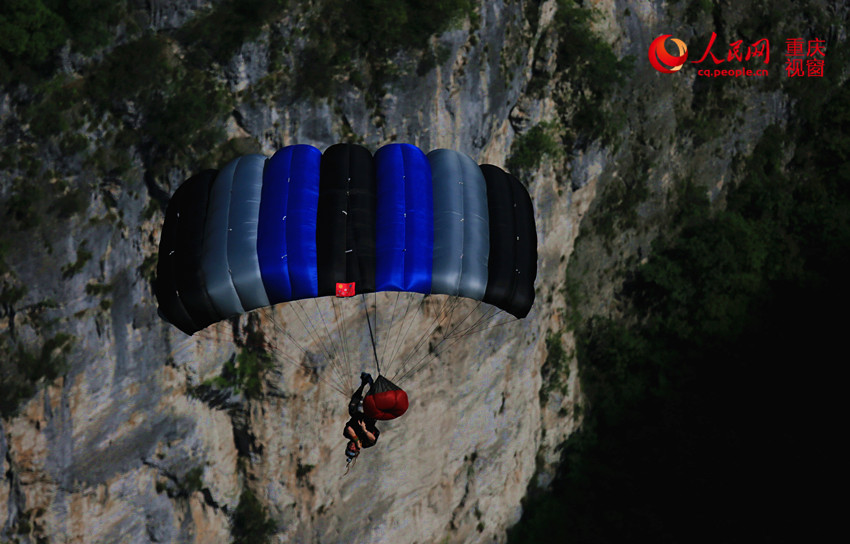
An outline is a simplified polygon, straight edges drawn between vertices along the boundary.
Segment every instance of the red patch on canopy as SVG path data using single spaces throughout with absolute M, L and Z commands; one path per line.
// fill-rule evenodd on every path
M 397 418 L 404 414 L 408 408 L 408 398 L 406 392 L 400 389 L 396 389 L 367 395 L 364 400 L 363 405 L 365 417 L 381 420 L 388 420 Z
M 336 283 L 336 297 L 350 297 L 355 295 L 355 281 L 350 283 Z

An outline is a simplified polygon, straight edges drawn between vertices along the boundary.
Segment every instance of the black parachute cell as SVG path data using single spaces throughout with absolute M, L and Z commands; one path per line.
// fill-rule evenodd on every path
M 318 274 L 318 296 L 335 295 L 336 284 L 354 282 L 357 294 L 375 291 L 376 187 L 372 154 L 364 147 L 353 144 L 335 144 L 322 154 L 316 238 Z
M 496 166 L 485 164 L 480 167 L 486 181 L 491 245 L 488 262 L 488 281 L 483 301 L 501 308 L 519 318 L 525 317 L 532 307 L 534 299 L 534 282 L 536 277 L 537 241 L 532 204 L 527 191 L 517 179 Z
M 176 278 L 179 295 L 188 313 L 198 328 L 203 328 L 224 318 L 217 313 L 209 297 L 202 272 L 201 262 L 203 245 L 199 242 L 203 240 L 208 202 L 211 189 L 218 171 L 209 170 L 190 179 L 179 189 L 185 189 L 180 198 L 177 244 L 175 254 Z
M 154 288 L 161 314 L 182 331 L 190 335 L 220 318 L 213 312 L 209 314 L 207 306 L 211 307 L 202 283 L 195 278 L 201 268 L 186 253 L 189 247 L 193 251 L 200 251 L 193 248 L 201 237 L 196 233 L 198 221 L 202 232 L 209 189 L 217 174 L 217 170 L 205 170 L 186 181 L 177 189 L 169 201 L 161 235 L 157 268 L 157 277 Z M 204 201 L 198 205 L 198 198 Z
M 534 302 L 535 296 L 534 285 L 537 273 L 537 239 L 534 210 L 530 196 L 528 192 L 517 178 L 510 176 L 516 213 L 515 217 L 517 238 L 517 281 L 512 301 L 512 305 L 515 309 L 514 315 L 519 318 L 524 318 L 529 312 Z

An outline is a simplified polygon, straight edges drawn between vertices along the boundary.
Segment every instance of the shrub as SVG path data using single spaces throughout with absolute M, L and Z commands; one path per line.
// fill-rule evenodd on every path
M 556 136 L 557 126 L 555 122 L 543 122 L 536 125 L 513 141 L 511 148 L 511 153 L 506 165 L 509 170 L 515 173 L 521 170 L 532 170 L 537 168 L 544 156 L 557 157 L 563 154 L 563 145 Z
M 259 326 L 259 320 L 256 313 L 248 314 L 248 322 L 245 328 L 246 332 L 245 339 L 235 341 L 241 350 L 223 365 L 221 374 L 209 381 L 205 385 L 221 389 L 230 388 L 243 392 L 247 398 L 256 398 L 260 396 L 262 387 L 262 378 L 266 371 L 271 368 L 273 361 L 271 354 L 267 352 L 267 343 Z
M 609 44 L 593 32 L 591 23 L 595 14 L 591 10 L 580 7 L 572 0 L 559 0 L 554 22 L 556 32 L 559 38 L 557 52 L 558 72 L 564 74 L 572 90 L 566 97 L 556 97 L 564 125 L 572 129 L 574 141 L 581 145 L 593 139 L 602 138 L 603 142 L 610 142 L 624 119 L 623 115 L 610 107 L 609 101 L 617 87 L 623 83 L 626 74 L 631 70 L 633 58 L 618 59 Z
M 544 384 L 541 388 L 541 399 L 545 402 L 549 394 L 552 390 L 556 390 L 565 395 L 567 392 L 567 388 L 569 376 L 569 361 L 566 352 L 563 347 L 561 332 L 550 331 L 545 340 L 546 352 L 546 357 L 541 369 Z
M 40 347 L 33 350 L 27 348 L 20 344 L 15 345 L 10 335 L 6 333 L 0 339 L 0 394 L 0 416 L 8 417 L 14 414 L 22 402 L 32 397 L 40 380 L 52 381 L 65 372 L 66 366 L 66 356 L 73 345 L 74 337 L 65 333 L 59 333 L 42 343 Z
M 126 21 L 125 3 L 111 0 L 6 0 L 0 4 L 0 84 L 22 80 L 32 84 L 46 77 L 55 67 L 55 51 L 68 41 L 72 51 L 89 54 L 96 48 L 107 44 L 112 37 L 112 29 L 122 21 L 128 22 L 128 27 L 133 28 L 132 21 Z
M 382 85 L 393 78 L 394 65 L 389 62 L 390 53 L 401 50 L 415 50 L 426 51 L 419 70 L 426 70 L 445 55 L 443 51 L 428 52 L 428 38 L 451 27 L 458 21 L 474 14 L 474 4 L 469 0 L 441 0 L 434 2 L 424 2 L 416 0 L 365 0 L 360 2 L 344 4 L 325 2 L 310 31 L 310 39 L 300 63 L 298 87 L 303 93 L 321 97 L 328 96 L 333 92 L 335 78 L 358 71 L 358 77 L 376 94 L 380 94 Z
M 55 12 L 48 8 L 42 0 L 6 0 L 0 6 L 0 52 L 6 58 L 19 60 L 28 63 L 39 64 L 46 61 L 49 53 L 64 42 L 68 33 L 68 29 L 63 20 Z
M 17 179 L 13 185 L 11 194 L 5 204 L 4 216 L 16 222 L 18 227 L 22 229 L 30 229 L 40 224 L 42 217 L 40 211 L 45 195 L 42 184 L 37 182 L 29 184 L 25 183 L 22 179 Z
M 180 487 L 181 494 L 186 495 L 190 495 L 196 491 L 200 491 L 203 487 L 203 480 L 202 480 L 204 469 L 200 466 L 196 466 L 189 470 L 183 477 Z
M 65 280 L 71 277 L 81 270 L 84 265 L 92 258 L 92 254 L 86 247 L 85 239 L 76 250 L 76 260 L 72 263 L 67 264 L 62 267 L 62 276 Z
M 252 491 L 246 487 L 241 494 L 239 503 L 234 513 L 232 529 L 235 544 L 264 544 L 269 542 L 276 529 L 276 525 L 269 517 L 266 509 Z
M 179 41 L 191 51 L 191 64 L 199 68 L 207 66 L 212 62 L 226 63 L 242 44 L 256 39 L 269 21 L 273 21 L 284 13 L 289 6 L 288 0 L 256 0 L 252 2 L 244 2 L 236 0 L 227 0 L 216 5 L 212 11 L 194 18 L 181 28 L 177 33 Z

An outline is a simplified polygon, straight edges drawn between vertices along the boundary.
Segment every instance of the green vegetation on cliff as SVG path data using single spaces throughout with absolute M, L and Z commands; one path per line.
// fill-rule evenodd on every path
M 811 448 L 819 451 L 830 438 L 815 431 L 832 410 L 837 387 L 828 376 L 843 348 L 844 320 L 837 317 L 850 299 L 850 170 L 845 163 L 850 151 L 850 84 L 833 85 L 807 80 L 808 85 L 788 84 L 787 91 L 798 100 L 796 112 L 786 128 L 769 127 L 724 195 L 725 204 L 712 209 L 702 189 L 687 185 L 681 192 L 671 229 L 657 240 L 647 261 L 628 271 L 620 293 L 621 313 L 616 316 L 592 316 L 577 328 L 578 364 L 587 407 L 583 427 L 563 444 L 562 466 L 549 494 L 530 494 L 522 521 L 510 531 L 510 542 L 734 541 L 768 541 L 804 531 L 801 499 L 810 494 L 808 479 L 828 478 L 827 469 L 812 465 Z M 833 77 L 839 78 L 840 57 L 835 56 Z
M 235 544 L 264 544 L 270 542 L 276 530 L 276 525 L 269 517 L 266 509 L 250 488 L 245 487 L 242 493 L 237 507 L 233 515 L 232 530 Z
M 335 2 L 320 2 L 309 16 L 294 9 L 287 0 L 259 0 L 250 3 L 226 0 L 200 11 L 179 29 L 153 32 L 142 28 L 150 15 L 137 6 L 98 0 L 79 0 L 69 3 L 56 0 L 18 1 L 0 3 L 0 86 L 12 88 L 19 83 L 26 84 L 26 98 L 11 107 L 19 113 L 21 135 L 0 155 L 0 167 L 26 169 L 36 191 L 48 193 L 47 183 L 66 172 L 42 173 L 34 141 L 41 148 L 53 142 L 77 169 L 79 159 L 94 176 L 120 176 L 130 168 L 134 154 L 141 156 L 149 183 L 157 183 L 173 168 L 196 170 L 206 164 L 218 164 L 234 145 L 222 140 L 227 119 L 242 99 L 256 99 L 269 93 L 279 98 L 281 85 L 289 86 L 289 94 L 330 95 L 336 81 L 347 76 L 377 96 L 397 68 L 391 58 L 399 50 L 412 49 L 445 59 L 445 51 L 432 51 L 427 38 L 474 14 L 471 0 L 443 0 L 436 2 L 370 0 L 343 6 Z M 221 72 L 243 45 L 259 39 L 264 32 L 269 33 L 270 73 L 253 89 L 238 92 L 225 88 Z M 29 211 L 31 197 L 15 192 L 10 211 L 24 227 L 32 227 L 37 220 Z M 59 69 L 63 45 L 69 44 L 71 55 L 99 53 L 90 60 L 77 58 L 71 74 Z M 288 16 L 294 17 L 292 35 L 284 37 L 275 23 Z M 71 196 L 93 190 L 91 186 L 71 187 L 68 214 L 80 203 Z M 290 78 L 281 57 L 286 56 L 296 66 L 297 78 Z M 293 41 L 310 38 L 296 56 Z M 257 152 L 257 142 L 247 144 L 242 151 Z
M 55 60 L 53 56 L 56 50 L 67 42 L 72 52 L 88 54 L 96 48 L 107 44 L 113 37 L 112 28 L 120 21 L 125 20 L 125 3 L 112 0 L 4 0 L 0 5 L 0 85 L 15 80 L 34 80 L 55 69 Z
M 331 95 L 339 78 L 350 78 L 355 84 L 379 93 L 384 82 L 388 80 L 397 68 L 391 55 L 398 50 L 422 50 L 430 61 L 440 53 L 429 50 L 428 38 L 445 30 L 463 18 L 472 16 L 475 3 L 470 0 L 441 0 L 430 2 L 415 0 L 362 0 L 354 3 L 324 2 L 306 33 L 309 40 L 301 60 L 297 86 L 300 91 L 322 97 Z
M 33 349 L 25 346 L 7 331 L 0 335 L 0 417 L 8 417 L 14 414 L 20 402 L 29 398 L 35 393 L 37 386 L 43 381 L 49 382 L 64 374 L 66 366 L 65 357 L 73 346 L 74 338 L 67 333 L 58 333 Z M 2 297 L 6 297 L 8 293 L 4 290 Z

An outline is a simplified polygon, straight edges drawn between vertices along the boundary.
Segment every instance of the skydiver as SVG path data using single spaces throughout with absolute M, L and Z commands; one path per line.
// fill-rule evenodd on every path
M 367 448 L 375 446 L 381 431 L 375 426 L 375 419 L 366 417 L 363 408 L 363 391 L 366 385 L 370 384 L 370 394 L 375 383 L 369 373 L 363 372 L 361 376 L 361 384 L 351 397 L 348 408 L 351 419 L 345 425 L 343 436 L 349 439 L 345 449 L 346 459 L 346 475 L 352 462 L 358 457 L 362 448 Z

